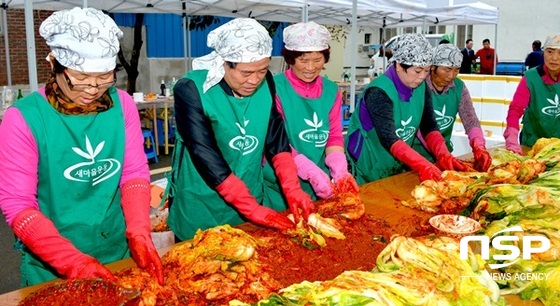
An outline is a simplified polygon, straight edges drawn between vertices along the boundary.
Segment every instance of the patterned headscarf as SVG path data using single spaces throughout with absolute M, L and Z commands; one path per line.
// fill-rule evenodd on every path
M 329 43 L 331 39 L 331 35 L 327 28 L 312 21 L 305 23 L 296 23 L 285 28 L 283 32 L 283 39 L 287 50 L 304 52 L 321 51 L 329 48 Z
M 432 64 L 433 60 L 433 48 L 425 37 L 421 34 L 413 33 L 415 34 L 405 34 L 397 38 L 396 46 L 393 51 L 393 55 L 390 60 L 390 62 L 396 62 L 403 64 L 414 66 L 427 66 Z
M 551 35 L 547 36 L 547 37 L 544 44 L 543 49 L 551 48 L 554 49 L 560 49 L 560 34 L 553 34 L 555 35 Z
M 68 68 L 83 72 L 107 72 L 113 70 L 116 65 L 116 57 L 119 50 L 119 38 L 123 36 L 123 32 L 118 27 L 112 19 L 101 11 L 94 8 L 82 8 L 76 7 L 70 10 L 63 10 L 55 12 L 42 23 L 39 29 L 39 33 L 46 41 L 55 57 L 60 64 Z
M 463 55 L 459 49 L 455 45 L 451 44 L 439 44 L 435 49 L 433 63 L 433 65 L 437 66 L 454 67 L 461 67 L 462 62 L 463 58 Z
M 236 63 L 249 63 L 258 61 L 271 56 L 272 50 L 272 40 L 267 31 L 262 25 L 255 20 L 250 18 L 238 18 L 230 21 L 210 32 L 207 39 L 207 46 L 214 49 L 210 54 L 193 60 L 193 69 L 197 70 L 202 69 L 208 69 L 208 74 L 203 85 L 203 93 L 221 81 L 225 74 L 225 70 L 223 66 L 226 61 Z

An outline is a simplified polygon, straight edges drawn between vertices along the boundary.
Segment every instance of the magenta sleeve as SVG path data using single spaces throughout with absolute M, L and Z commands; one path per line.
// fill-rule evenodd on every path
M 510 104 L 508 109 L 508 113 L 506 119 L 507 127 L 511 127 L 519 130 L 519 120 L 523 115 L 529 103 L 530 97 L 530 92 L 527 86 L 526 77 L 522 77 L 522 78 L 515 92 L 512 100 Z
M 18 109 L 14 107 L 10 107 L 5 112 L 0 128 L 0 206 L 8 224 L 11 226 L 14 218 L 23 210 L 27 208 L 39 209 L 37 200 L 38 170 L 38 150 L 35 139 L 23 117 Z
M 150 175 L 147 158 L 144 152 L 144 139 L 142 135 L 142 131 L 138 111 L 135 103 L 130 95 L 126 92 L 122 90 L 118 90 L 119 96 L 123 110 L 125 126 L 125 149 L 122 176 L 121 177 L 120 186 L 121 186 L 131 179 L 142 178 L 150 181 Z
M 340 146 L 344 147 L 344 141 L 342 133 L 342 97 L 340 91 L 338 90 L 336 95 L 335 102 L 329 114 L 330 131 L 328 141 L 327 139 L 326 147 L 335 146 Z

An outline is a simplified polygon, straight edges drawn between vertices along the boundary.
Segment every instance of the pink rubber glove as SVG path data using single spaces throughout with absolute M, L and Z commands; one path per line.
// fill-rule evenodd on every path
M 481 171 L 484 172 L 488 170 L 492 163 L 492 159 L 490 153 L 486 149 L 485 144 L 485 140 L 482 131 L 480 127 L 474 127 L 469 130 L 467 134 L 471 148 L 472 148 L 475 160 L 474 167 L 477 171 Z
M 506 144 L 506 149 L 520 155 L 523 155 L 522 149 L 519 143 L 519 130 L 515 128 L 511 127 L 507 127 L 503 134 Z
M 298 154 L 294 157 L 294 161 L 297 167 L 297 173 L 300 178 L 309 182 L 319 198 L 326 199 L 333 195 L 333 186 L 328 175 L 314 163 L 310 160 L 303 154 Z
M 328 154 L 325 159 L 325 164 L 329 167 L 331 175 L 336 185 L 339 192 L 344 192 L 359 193 L 359 188 L 356 182 L 354 177 L 350 174 L 348 170 L 348 166 L 345 154 L 341 152 L 336 151 Z M 341 190 L 337 187 L 343 186 L 341 185 L 348 186 L 344 188 L 349 190 Z
M 121 205 L 123 210 L 126 227 L 126 235 L 131 255 L 138 267 L 146 270 L 157 280 L 160 285 L 164 285 L 164 278 L 161 260 L 151 238 L 151 229 L 149 213 L 150 208 L 151 190 L 150 183 L 144 179 L 133 179 L 123 184 L 121 191 Z
M 67 239 L 62 237 L 51 220 L 38 210 L 31 208 L 26 208 L 16 215 L 13 221 L 12 228 L 16 236 L 36 255 L 43 261 L 47 263 L 56 269 L 58 273 L 69 279 L 82 278 L 102 278 L 111 281 L 116 281 L 116 279 L 109 270 L 94 258 L 80 251 Z

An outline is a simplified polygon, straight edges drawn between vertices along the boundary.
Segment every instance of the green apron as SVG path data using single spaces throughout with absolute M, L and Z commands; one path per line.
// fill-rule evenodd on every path
M 453 151 L 453 145 L 451 139 L 453 128 L 457 115 L 461 98 L 463 86 L 463 81 L 455 77 L 454 82 L 455 86 L 448 89 L 448 91 L 443 94 L 439 94 L 435 92 L 431 92 L 431 96 L 436 119 L 439 129 L 445 139 L 448 150 L 451 152 Z M 414 140 L 412 148 L 433 163 L 436 159 L 426 149 L 420 140 L 416 137 Z
M 262 173 L 262 162 L 266 137 L 272 104 L 272 98 L 266 81 L 264 81 L 253 95 L 241 99 L 227 95 L 220 86 L 212 86 L 201 98 L 203 111 L 211 123 L 217 145 L 233 173 L 242 180 L 258 202 L 262 201 L 263 196 Z M 204 230 L 215 226 L 224 224 L 237 225 L 245 221 L 235 208 L 229 204 L 213 189 L 208 186 L 196 169 L 183 140 L 178 134 L 172 159 L 172 170 L 168 177 L 170 186 L 169 195 L 173 198 L 169 213 L 168 224 L 177 237 L 183 241 L 192 238 L 198 229 Z M 207 70 L 195 70 L 187 73 L 184 77 L 193 80 L 197 87 L 199 92 L 203 92 L 202 86 L 207 74 Z
M 279 74 L 275 76 L 276 91 L 281 100 L 285 121 L 285 126 L 291 146 L 299 153 L 304 155 L 328 174 L 328 169 L 324 162 L 326 143 L 328 139 L 330 130 L 329 114 L 334 104 L 338 86 L 333 82 L 323 78 L 323 88 L 321 96 L 315 99 L 310 99 L 302 97 L 294 90 L 284 74 Z M 283 210 L 287 208 L 285 199 L 274 171 L 270 164 L 266 163 L 263 170 L 265 203 L 273 207 L 277 210 Z M 300 184 L 303 190 L 305 191 L 315 200 L 317 197 L 308 181 L 300 180 Z
M 57 112 L 37 91 L 15 103 L 29 127 L 37 143 L 39 154 L 37 195 L 40 211 L 53 221 L 60 234 L 71 241 L 81 252 L 92 256 L 105 264 L 130 256 L 125 236 L 125 223 L 121 207 L 119 183 L 121 177 L 125 143 L 124 118 L 118 94 L 115 87 L 108 88 L 115 106 L 104 112 L 88 115 L 67 115 Z M 42 261 L 27 248 L 22 247 L 21 286 L 27 286 L 54 279 L 59 276 L 54 269 Z
M 560 83 L 556 83 L 552 85 L 545 85 L 538 73 L 537 69 L 530 69 L 525 74 L 528 88 L 530 92 L 530 99 L 529 104 L 523 116 L 523 128 L 521 134 L 521 144 L 527 146 L 532 147 L 535 143 L 537 139 L 542 138 L 560 137 Z
M 375 127 L 368 131 L 363 127 L 360 117 L 360 113 L 366 109 L 361 107 L 361 103 L 365 103 L 363 93 L 355 110 L 351 116 L 347 136 L 345 140 L 348 158 L 352 166 L 353 173 L 359 185 L 384 178 L 405 171 L 401 162 L 394 158 L 392 154 L 382 146 L 375 130 Z M 392 81 L 387 76 L 382 75 L 371 82 L 363 91 L 364 94 L 369 87 L 377 87 L 383 89 L 393 102 L 393 116 L 396 129 L 395 133 L 398 137 L 409 145 L 411 145 L 420 124 L 425 101 L 424 97 L 425 93 L 425 82 L 414 89 L 409 102 L 402 101 L 399 97 L 398 93 Z M 369 114 L 362 115 L 369 118 Z M 353 158 L 358 155 L 357 159 Z

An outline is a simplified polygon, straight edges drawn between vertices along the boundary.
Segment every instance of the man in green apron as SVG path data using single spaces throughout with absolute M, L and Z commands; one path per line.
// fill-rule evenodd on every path
M 342 188 L 345 181 L 349 182 L 350 190 L 337 190 L 341 192 L 359 192 L 356 182 L 349 172 L 344 151 L 344 145 L 342 133 L 342 100 L 337 84 L 320 76 L 330 56 L 330 50 L 329 43 L 331 36 L 327 28 L 314 22 L 290 24 L 283 32 L 285 46 L 282 52 L 284 59 L 291 68 L 275 76 L 275 80 L 277 91 L 277 107 L 284 118 L 290 144 L 294 149 L 294 157 L 303 189 L 314 198 L 328 198 L 333 195 L 334 190 L 332 180 Z M 284 200 L 274 172 L 270 165 L 266 164 L 264 169 L 265 191 L 265 203 L 282 203 Z
M 560 137 L 560 34 L 556 34 L 548 36 L 543 47 L 543 51 L 544 63 L 534 68 L 528 70 L 520 81 L 509 107 L 506 121 L 507 127 L 504 132 L 504 136 L 506 141 L 506 149 L 522 155 L 522 151 L 519 140 L 519 119 L 522 117 L 523 128 L 521 132 L 521 145 L 532 147 L 539 138 L 543 138 Z
M 171 201 L 168 223 L 179 240 L 191 239 L 197 231 L 224 224 L 236 225 L 248 220 L 257 224 L 282 230 L 294 227 L 294 223 L 275 210 L 283 210 L 287 207 L 284 202 L 261 205 L 263 198 L 263 182 L 262 165 L 264 157 L 272 164 L 281 184 L 288 206 L 298 221 L 301 213 L 305 219 L 314 208 L 310 197 L 301 189 L 282 120 L 273 103 L 275 92 L 272 76 L 268 70 L 272 47 L 272 40 L 263 26 L 251 18 L 237 18 L 208 33 L 208 46 L 215 50 L 211 53 L 192 62 L 194 70 L 189 72 L 177 82 L 174 88 L 176 120 L 178 135 L 172 161 L 172 170 L 168 176 Z
M 51 65 L 52 72 L 44 87 L 20 100 L 7 110 L 0 129 L 0 205 L 17 238 L 23 243 L 22 249 L 21 284 L 25 286 L 36 284 L 57 278 L 102 278 L 115 281 L 115 277 L 103 264 L 132 256 L 139 267 L 148 269 L 163 285 L 163 271 L 159 256 L 152 242 L 149 215 L 150 192 L 149 173 L 138 116 L 134 102 L 126 92 L 115 89 L 114 71 L 121 32 L 111 18 L 94 8 L 75 9 L 55 12 L 42 23 L 39 31 L 52 49 L 47 58 Z M 84 25 L 89 25 L 88 32 L 79 31 Z
M 429 74 L 426 79 L 426 85 L 430 91 L 436 120 L 438 127 L 446 142 L 447 147 L 450 152 L 454 150 L 451 138 L 457 113 L 461 118 L 462 124 L 467 134 L 473 153 L 475 159 L 474 168 L 479 171 L 487 171 L 492 162 L 491 156 L 485 147 L 485 139 L 468 90 L 463 81 L 457 77 L 463 59 L 463 55 L 457 47 L 451 44 L 440 44 L 435 48 L 434 55 L 434 61 Z M 427 159 L 433 162 L 435 157 L 427 150 L 425 141 L 418 132 L 413 144 L 413 149 L 418 152 Z
M 430 94 L 426 87 L 424 80 L 428 73 L 433 59 L 433 49 L 422 34 L 405 34 L 399 38 L 391 60 L 391 65 L 383 75 L 375 79 L 365 88 L 355 112 L 351 116 L 347 139 L 347 153 L 352 164 L 358 184 L 370 182 L 405 171 L 404 164 L 418 172 L 421 180 L 432 179 L 437 180 L 441 178 L 441 170 L 411 148 L 412 143 L 417 131 L 424 135 L 428 146 L 436 156 L 438 167 L 447 170 L 463 170 L 467 168 L 449 152 L 435 120 Z

